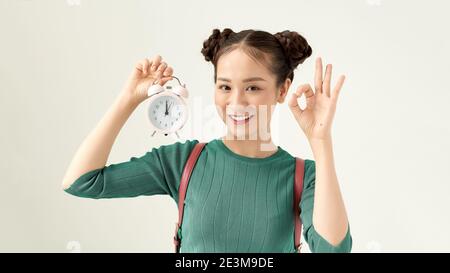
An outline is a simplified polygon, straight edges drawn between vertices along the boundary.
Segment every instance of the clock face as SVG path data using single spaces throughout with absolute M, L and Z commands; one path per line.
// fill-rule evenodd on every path
M 157 128 L 163 131 L 173 131 L 177 130 L 182 127 L 184 123 L 186 115 L 186 108 L 183 102 L 175 95 L 162 95 L 154 99 L 149 106 L 148 113 L 149 118 L 152 124 Z

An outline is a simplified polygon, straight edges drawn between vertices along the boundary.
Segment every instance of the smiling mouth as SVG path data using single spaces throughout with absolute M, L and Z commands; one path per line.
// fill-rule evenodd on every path
M 228 115 L 228 116 L 233 122 L 233 123 L 237 125 L 246 123 L 255 115 Z

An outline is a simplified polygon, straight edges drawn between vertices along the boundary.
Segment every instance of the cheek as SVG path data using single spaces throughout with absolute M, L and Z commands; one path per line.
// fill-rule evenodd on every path
M 220 96 L 216 94 L 215 97 L 215 107 L 218 112 L 219 116 L 223 119 L 226 108 L 226 104 L 223 98 L 223 97 Z
M 256 104 L 264 104 L 268 105 L 269 104 L 273 104 L 274 101 L 276 101 L 276 92 L 275 90 L 263 88 L 263 89 L 255 93 L 250 93 L 250 95 L 248 97 L 249 100 Z
M 263 113 L 266 112 L 270 115 L 273 110 L 273 109 L 277 102 L 276 103 L 276 98 L 273 94 L 267 93 L 256 96 L 252 99 L 251 103 L 256 106 L 257 109 Z
M 272 118 L 272 113 L 274 108 L 273 105 L 259 105 L 257 108 L 257 113 L 258 125 L 271 123 L 270 122 Z

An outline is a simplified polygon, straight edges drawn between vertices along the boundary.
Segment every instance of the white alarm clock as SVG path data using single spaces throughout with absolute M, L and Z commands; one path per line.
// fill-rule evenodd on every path
M 178 132 L 185 124 L 188 118 L 188 107 L 187 105 L 188 91 L 185 84 L 182 85 L 177 77 L 171 76 L 179 81 L 179 86 L 171 87 L 173 86 L 167 86 L 163 87 L 155 82 L 149 87 L 147 93 L 149 98 L 147 115 L 151 128 L 154 132 L 150 136 L 154 136 L 156 132 L 162 133 L 166 136 L 169 134 L 174 133 L 179 138 Z

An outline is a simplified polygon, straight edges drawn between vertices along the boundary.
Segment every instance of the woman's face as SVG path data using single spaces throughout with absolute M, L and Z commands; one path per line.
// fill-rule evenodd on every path
M 263 65 L 257 62 L 241 50 L 238 49 L 221 56 L 217 64 L 217 79 L 215 87 L 215 104 L 220 116 L 227 126 L 227 137 L 249 140 L 270 140 L 270 123 L 273 111 L 277 102 L 282 103 L 284 100 L 291 81 L 287 79 L 280 89 L 276 89 L 276 77 Z

